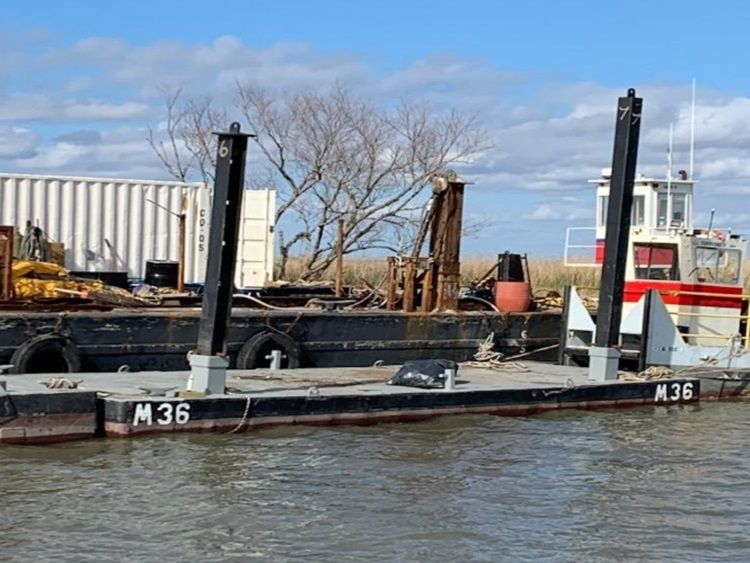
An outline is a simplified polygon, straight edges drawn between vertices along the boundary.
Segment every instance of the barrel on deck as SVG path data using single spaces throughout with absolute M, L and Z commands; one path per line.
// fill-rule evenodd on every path
M 495 304 L 499 311 L 506 313 L 513 313 L 528 312 L 531 302 L 531 287 L 525 276 L 523 264 L 525 257 L 518 254 L 507 252 L 498 256 L 497 280 L 494 287 L 494 294 Z
M 531 299 L 531 290 L 529 282 L 519 281 L 496 281 L 494 290 L 495 304 L 499 311 L 503 312 L 512 313 L 525 312 L 529 310 Z
M 177 287 L 178 275 L 178 262 L 162 260 L 146 261 L 145 283 L 152 286 L 173 288 Z

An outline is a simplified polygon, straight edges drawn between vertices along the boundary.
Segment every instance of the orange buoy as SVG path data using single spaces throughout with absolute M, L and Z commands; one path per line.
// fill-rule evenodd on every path
M 531 301 L 531 292 L 530 283 L 523 281 L 496 281 L 495 284 L 494 294 L 496 307 L 502 312 L 528 312 Z

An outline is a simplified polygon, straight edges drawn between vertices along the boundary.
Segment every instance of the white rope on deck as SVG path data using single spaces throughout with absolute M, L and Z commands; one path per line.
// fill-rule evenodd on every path
M 650 367 L 638 373 L 624 372 L 618 372 L 618 379 L 624 381 L 644 381 L 651 380 L 668 379 L 673 377 L 675 373 L 672 369 L 666 366 L 650 366 Z
M 682 376 L 690 376 L 691 372 L 699 371 L 703 369 L 715 366 L 721 361 L 725 359 L 729 360 L 740 357 L 750 352 L 744 349 L 738 352 L 729 351 L 725 356 L 721 351 L 710 357 L 709 357 L 697 364 L 683 367 L 675 370 L 667 366 L 651 366 L 644 370 L 638 373 L 624 372 L 618 372 L 618 379 L 625 381 L 640 381 L 666 379 Z M 725 372 L 720 379 L 731 379 L 737 377 Z
M 519 362 L 513 362 L 512 360 L 528 354 L 521 354 L 508 358 L 502 353 L 494 349 L 495 344 L 494 339 L 495 334 L 492 331 L 479 346 L 477 351 L 474 356 L 474 360 L 462 363 L 462 365 L 474 367 L 487 368 L 502 371 L 527 372 L 530 371 L 525 365 Z

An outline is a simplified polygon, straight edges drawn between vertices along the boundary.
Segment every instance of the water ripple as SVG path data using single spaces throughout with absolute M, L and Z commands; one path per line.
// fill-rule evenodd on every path
M 479 416 L 448 417 L 426 423 L 360 427 L 271 429 L 244 435 L 202 435 L 87 442 L 49 447 L 0 447 L 0 479 L 4 493 L 0 521 L 0 545 L 3 561 L 53 560 L 60 561 L 140 560 L 231 561 L 368 561 L 372 560 L 563 561 L 659 560 L 750 561 L 750 435 L 747 431 L 746 403 L 680 408 L 648 408 L 625 411 L 565 412 L 522 418 Z

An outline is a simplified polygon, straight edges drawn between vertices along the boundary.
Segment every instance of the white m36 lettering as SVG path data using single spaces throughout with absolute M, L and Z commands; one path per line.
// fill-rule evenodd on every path
M 152 406 L 152 403 L 138 403 L 135 405 L 133 418 L 133 426 L 145 425 L 150 426 L 155 423 L 159 425 L 164 426 L 174 423 L 179 425 L 186 424 L 190 419 L 190 404 L 186 402 L 174 403 L 165 402 Z M 154 409 L 157 415 L 154 421 Z
M 150 403 L 139 403 L 135 405 L 135 410 L 133 418 L 133 426 L 137 426 L 140 424 L 148 425 L 148 426 L 152 425 L 153 421 L 153 417 L 152 408 Z
M 666 403 L 692 400 L 695 396 L 694 384 L 691 382 L 673 382 L 671 383 L 663 383 L 657 384 L 654 399 L 654 403 L 666 402 Z

